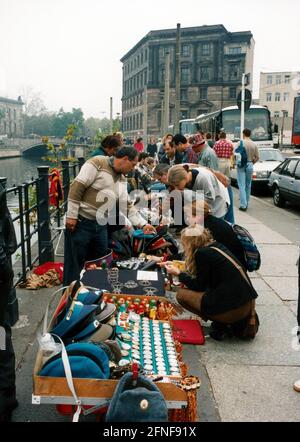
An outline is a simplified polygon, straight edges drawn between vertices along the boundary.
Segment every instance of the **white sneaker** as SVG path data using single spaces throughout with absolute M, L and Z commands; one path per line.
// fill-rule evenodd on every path
M 298 381 L 294 384 L 294 389 L 295 391 L 300 393 L 300 380 Z

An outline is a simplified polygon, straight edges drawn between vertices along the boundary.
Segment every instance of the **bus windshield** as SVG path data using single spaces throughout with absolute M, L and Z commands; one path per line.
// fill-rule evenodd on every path
M 181 121 L 180 124 L 180 133 L 183 135 L 194 135 L 197 131 L 197 126 L 195 122 L 196 121 Z
M 252 133 L 250 138 L 254 141 L 261 141 L 270 140 L 272 136 L 270 132 L 269 123 L 269 114 L 267 109 L 249 109 L 245 114 L 245 128 L 250 129 Z M 227 134 L 228 138 L 233 141 L 236 141 L 240 139 L 240 126 L 241 116 L 239 110 L 227 110 L 222 113 L 222 124 L 224 129 Z

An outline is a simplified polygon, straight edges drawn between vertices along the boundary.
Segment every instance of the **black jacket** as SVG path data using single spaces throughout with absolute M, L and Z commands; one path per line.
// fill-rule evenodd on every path
M 214 240 L 224 245 L 236 258 L 245 269 L 247 266 L 245 259 L 244 249 L 241 244 L 232 228 L 230 224 L 223 220 L 210 215 L 205 219 L 204 224 L 205 228 L 210 230 L 210 231 L 213 236 Z
M 6 194 L 4 189 L 0 184 L 0 265 L 2 265 L 6 262 L 7 258 L 15 252 L 17 248 L 17 244 L 14 227 L 12 221 L 6 202 Z
M 216 247 L 228 254 L 234 259 L 236 258 L 221 244 L 216 242 L 211 245 L 200 249 L 196 252 L 195 257 L 197 269 L 197 276 L 194 278 L 185 273 L 180 274 L 179 279 L 188 289 L 200 292 L 205 292 L 202 302 L 201 311 L 206 317 L 209 317 L 225 313 L 239 308 L 254 299 L 258 296 L 252 285 L 250 286 L 242 276 L 239 270 L 226 258 L 220 253 L 211 247 Z
M 183 157 L 176 149 L 175 160 L 175 165 L 182 164 L 183 158 Z M 168 157 L 165 155 L 164 154 L 160 160 L 161 165 L 162 164 L 165 164 L 170 165 L 170 161 Z

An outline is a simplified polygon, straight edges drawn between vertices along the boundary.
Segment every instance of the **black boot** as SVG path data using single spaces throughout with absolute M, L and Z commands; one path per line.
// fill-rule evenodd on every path
M 210 332 L 209 334 L 211 338 L 217 341 L 222 341 L 227 337 L 231 337 L 232 335 L 232 333 L 230 328 L 228 325 L 217 322 L 212 322 Z

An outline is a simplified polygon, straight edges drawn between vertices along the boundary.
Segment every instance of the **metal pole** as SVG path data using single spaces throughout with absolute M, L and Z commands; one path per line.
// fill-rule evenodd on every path
M 113 99 L 114 98 L 110 97 L 110 132 L 112 135 L 113 131 Z
M 166 55 L 165 70 L 165 79 L 164 100 L 164 122 L 163 126 L 165 135 L 167 133 L 170 120 L 170 54 L 168 51 Z
M 49 180 L 48 176 L 49 172 L 49 166 L 38 166 L 39 182 L 37 199 L 39 226 L 40 226 L 39 235 L 39 261 L 41 265 L 47 262 L 54 262 L 54 254 L 53 245 L 51 239 L 50 223 L 49 200 Z
M 144 110 L 143 115 L 144 113 L 143 122 L 144 127 L 143 131 L 144 149 L 146 151 L 147 151 L 148 143 L 148 102 L 147 89 L 147 85 L 144 90 Z
M 241 106 L 241 139 L 243 139 L 243 132 L 245 128 L 245 81 L 246 75 L 247 74 L 243 73 L 242 80 L 242 87 Z
M 176 49 L 176 76 L 175 97 L 175 109 L 174 130 L 175 134 L 179 133 L 180 109 L 180 98 L 181 76 L 181 25 L 177 23 Z

